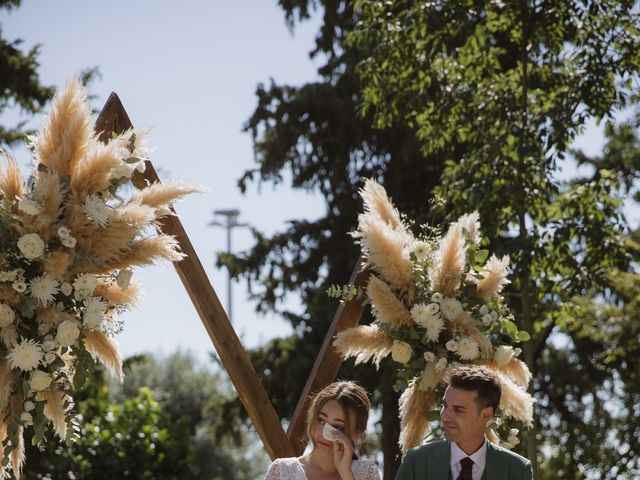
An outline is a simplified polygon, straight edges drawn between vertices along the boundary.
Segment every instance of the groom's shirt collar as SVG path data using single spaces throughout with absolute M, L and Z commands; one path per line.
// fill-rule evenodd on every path
M 470 457 L 474 463 L 472 474 L 474 480 L 478 480 L 481 478 L 485 468 L 486 463 L 487 443 L 487 439 L 485 438 L 484 442 L 478 450 L 471 455 L 467 455 L 455 442 L 450 442 L 450 467 L 452 475 L 452 478 L 457 478 L 461 470 L 460 460 L 466 457 Z

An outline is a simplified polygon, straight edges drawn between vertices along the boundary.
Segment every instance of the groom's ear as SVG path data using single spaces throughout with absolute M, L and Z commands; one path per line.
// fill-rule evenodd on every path
M 488 421 L 493 417 L 494 413 L 494 408 L 490 406 L 488 406 L 481 410 L 480 415 L 481 413 L 481 417 L 484 421 Z

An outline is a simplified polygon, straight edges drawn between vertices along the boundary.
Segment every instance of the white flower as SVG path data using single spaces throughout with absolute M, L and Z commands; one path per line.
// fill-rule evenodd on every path
M 434 368 L 437 372 L 441 372 L 445 370 L 447 366 L 447 360 L 445 357 L 441 357 L 435 365 Z
M 15 318 L 15 313 L 10 306 L 0 302 L 0 328 L 8 326 L 12 324 Z
M 57 234 L 62 240 L 62 238 L 66 238 L 71 236 L 71 232 L 69 228 L 66 226 L 59 226 L 57 230 Z
M 463 337 L 458 343 L 456 352 L 459 357 L 464 360 L 470 361 L 476 359 L 479 355 L 479 346 L 476 340 L 469 337 Z
M 73 288 L 71 284 L 67 282 L 63 282 L 60 286 L 60 291 L 66 296 L 70 296 L 72 292 Z
M 443 298 L 444 298 L 442 294 L 438 292 L 435 292 L 432 296 L 431 298 L 433 302 L 437 302 L 438 303 L 442 302 Z
M 67 237 L 61 238 L 61 244 L 66 247 L 68 248 L 72 248 L 76 246 L 77 242 L 76 238 L 69 236 L 71 237 Z
M 144 160 L 139 162 L 136 165 L 136 170 L 140 173 L 144 173 L 146 169 L 146 164 Z
M 462 227 L 466 232 L 470 241 L 476 244 L 480 242 L 479 230 L 480 230 L 479 214 L 477 211 L 471 212 L 473 213 L 463 215 L 458 219 L 456 223 Z
M 90 297 L 85 304 L 85 309 L 83 317 L 83 323 L 85 327 L 91 330 L 99 328 L 105 318 L 107 305 L 98 297 Z
M 11 282 L 16 281 L 17 277 L 17 272 L 16 270 L 12 270 L 10 271 L 6 271 L 0 272 L 0 282 Z
M 44 390 L 49 387 L 52 381 L 52 378 L 50 374 L 41 370 L 36 370 L 30 374 L 30 385 L 32 389 L 36 391 L 40 391 Z
M 454 340 L 452 339 L 448 341 L 447 341 L 445 345 L 445 348 L 450 351 L 454 352 L 456 351 L 458 347 L 458 343 Z
M 23 281 L 15 281 L 17 282 L 13 282 L 12 286 L 16 292 L 20 293 L 24 293 L 25 292 L 27 288 L 27 284 Z
M 442 312 L 448 320 L 454 320 L 458 318 L 463 312 L 463 308 L 461 302 L 454 298 L 446 297 L 441 301 L 440 307 Z
M 41 276 L 34 278 L 30 283 L 30 293 L 31 297 L 36 298 L 44 307 L 54 300 L 54 295 L 59 292 L 58 285 L 58 281 L 51 277 L 46 273 Z
M 494 360 L 500 368 L 510 363 L 515 353 L 513 347 L 503 345 L 498 347 L 495 351 L 494 356 Z
M 413 252 L 416 257 L 417 261 L 423 261 L 428 259 L 430 255 L 432 250 L 431 246 L 428 242 L 422 241 L 417 241 L 413 243 Z
M 44 352 L 49 352 L 55 349 L 57 346 L 56 342 L 52 339 L 48 339 L 50 340 L 45 340 L 42 344 L 42 348 Z M 47 336 L 47 338 L 49 337 L 51 336 Z
M 28 412 L 32 411 L 35 408 L 35 404 L 31 401 L 26 401 L 23 406 L 24 410 Z
M 484 314 L 482 318 L 482 323 L 486 326 L 490 326 L 493 322 L 494 320 L 491 314 Z
M 438 314 L 430 316 L 426 319 L 424 326 L 426 330 L 426 337 L 432 342 L 437 342 L 440 333 L 444 328 L 444 322 L 442 319 L 442 315 L 438 313 Z
M 41 206 L 36 202 L 28 198 L 24 198 L 19 201 L 18 206 L 18 210 L 29 215 L 38 215 L 42 210 Z
M 83 300 L 88 298 L 92 295 L 95 288 L 97 284 L 97 277 L 92 274 L 83 274 L 79 275 L 73 283 L 73 287 L 76 289 L 74 297 L 78 300 Z
M 482 305 L 479 310 L 480 315 L 485 315 L 489 313 L 488 307 L 486 305 Z
M 84 207 L 85 216 L 97 226 L 102 227 L 106 226 L 109 222 L 109 211 L 107 206 L 103 199 L 96 195 L 90 195 L 85 198 Z
M 30 371 L 37 367 L 41 362 L 43 358 L 43 353 L 39 344 L 34 340 L 27 340 L 23 339 L 20 343 L 15 345 L 7 357 L 11 368 L 17 368 L 24 371 Z
M 391 348 L 391 352 L 393 360 L 399 363 L 406 364 L 410 360 L 413 353 L 411 346 L 407 343 L 402 341 L 395 340 Z
M 21 236 L 16 245 L 26 259 L 34 259 L 40 257 L 44 253 L 45 245 L 43 241 L 37 233 L 32 233 Z
M 117 179 L 124 178 L 130 179 L 132 175 L 135 170 L 135 167 L 123 161 L 115 168 L 112 172 L 113 177 Z
M 508 435 L 510 437 L 517 437 L 519 433 L 519 429 L 515 428 L 511 428 Z
M 45 364 L 49 365 L 55 361 L 57 356 L 53 353 L 51 352 L 49 352 L 45 354 L 44 360 Z
M 512 449 L 514 446 L 508 442 L 506 441 L 501 441 L 500 444 L 500 446 L 506 449 Z
M 50 325 L 43 323 L 42 323 L 38 325 L 38 334 L 42 336 L 46 335 L 48 332 L 50 328 Z
M 32 425 L 33 423 L 33 418 L 31 414 L 27 412 L 23 412 L 20 417 L 20 419 L 21 423 L 25 426 Z
M 128 286 L 129 287 L 132 276 L 132 272 L 133 273 L 131 269 L 127 269 L 125 270 L 121 270 L 118 274 L 116 278 L 116 282 L 119 287 L 123 290 L 127 290 Z
M 80 333 L 79 322 L 72 320 L 66 320 L 59 325 L 57 330 L 56 341 L 59 346 L 69 346 L 73 345 L 78 338 Z
M 435 354 L 432 352 L 425 352 L 423 355 L 424 358 L 426 362 L 433 362 L 436 358 Z

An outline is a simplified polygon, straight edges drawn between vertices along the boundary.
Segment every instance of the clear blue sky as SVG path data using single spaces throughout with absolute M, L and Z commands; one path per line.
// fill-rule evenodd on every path
M 296 28 L 293 34 L 287 29 L 282 12 L 274 1 L 197 1 L 173 2 L 156 0 L 116 1 L 104 2 L 81 0 L 48 1 L 25 0 L 20 8 L 10 14 L 2 13 L 0 19 L 6 39 L 24 38 L 26 48 L 41 42 L 41 77 L 44 83 L 62 86 L 70 76 L 86 67 L 98 66 L 103 77 L 92 84 L 89 92 L 98 96 L 93 105 L 101 107 L 111 91 L 117 92 L 135 125 L 153 127 L 150 144 L 156 150 L 151 159 L 163 178 L 172 178 L 198 183 L 210 188 L 208 193 L 190 198 L 177 205 L 177 211 L 220 298 L 226 306 L 226 271 L 213 268 L 216 252 L 225 250 L 225 230 L 208 227 L 214 209 L 240 208 L 242 220 L 267 233 L 281 230 L 289 219 L 319 217 L 324 207 L 319 197 L 289 190 L 286 183 L 276 192 L 268 185 L 241 195 L 235 183 L 245 170 L 254 166 L 251 138 L 240 130 L 256 104 L 254 92 L 258 83 L 275 79 L 278 83 L 301 84 L 316 78 L 316 68 L 308 58 L 319 23 L 317 18 Z M 214 348 L 171 265 L 137 270 L 136 275 L 145 293 L 141 307 L 126 314 L 124 331 L 118 338 L 123 356 L 149 351 L 170 353 L 179 348 L 193 350 L 201 360 Z M 246 297 L 245 284 L 235 284 L 233 309 L 236 328 L 245 346 L 253 347 L 268 339 L 291 331 L 288 323 L 273 317 L 257 317 Z M 597 153 L 602 143 L 601 130 L 591 123 L 576 144 L 589 153 Z M 234 233 L 234 251 L 252 245 L 247 230 L 237 229 Z M 24 165 L 29 161 L 25 151 L 15 153 Z M 18 117 L 9 114 L 1 122 L 14 122 Z

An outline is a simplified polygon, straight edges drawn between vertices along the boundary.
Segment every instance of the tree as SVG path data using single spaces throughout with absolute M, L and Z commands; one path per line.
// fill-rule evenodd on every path
M 269 237 L 256 233 L 255 246 L 249 251 L 236 256 L 220 255 L 219 263 L 227 266 L 234 277 L 245 277 L 249 282 L 258 311 L 277 311 L 291 322 L 297 334 L 287 339 L 278 339 L 251 353 L 253 362 L 262 378 L 279 415 L 290 418 L 338 304 L 324 294 L 327 285 L 347 283 L 360 253 L 347 234 L 355 228 L 360 204 L 357 192 L 364 178 L 374 177 L 383 182 L 401 209 L 420 219 L 424 219 L 427 202 L 440 174 L 442 162 L 426 161 L 419 151 L 419 143 L 411 129 L 403 126 L 380 129 L 373 128 L 371 117 L 361 117 L 358 110 L 361 101 L 360 82 L 354 69 L 364 53 L 345 44 L 345 36 L 359 20 L 350 1 L 299 1 L 280 2 L 290 27 L 309 17 L 311 10 L 317 7 L 323 10 L 323 24 L 316 38 L 316 47 L 310 56 L 324 60 L 318 71 L 321 79 L 303 86 L 260 85 L 257 90 L 258 105 L 244 128 L 253 135 L 257 167 L 245 174 L 239 183 L 243 191 L 253 183 L 268 182 L 281 184 L 285 170 L 291 174 L 291 187 L 319 192 L 326 202 L 326 215 L 314 221 L 291 220 L 286 230 Z M 359 378 L 383 408 L 382 423 L 385 478 L 392 478 L 399 463 L 397 406 L 398 394 L 392 390 L 390 376 L 383 366 L 380 373 L 368 366 L 352 370 L 342 370 L 341 376 Z M 290 292 L 301 295 L 305 310 L 300 314 L 282 310 L 281 301 Z
M 603 161 L 593 161 L 594 175 L 564 183 L 556 180 L 557 168 L 567 158 L 572 140 L 589 118 L 610 118 L 615 111 L 636 104 L 640 37 L 634 1 L 581 2 L 568 0 L 560 2 L 532 1 L 508 2 L 486 1 L 445 2 L 358 2 L 362 20 L 347 41 L 354 47 L 371 52 L 358 66 L 363 84 L 363 110 L 381 128 L 399 124 L 415 127 L 423 156 L 442 155 L 446 158 L 433 217 L 448 220 L 471 209 L 479 210 L 492 249 L 512 257 L 513 281 L 509 294 L 521 327 L 534 333 L 534 338 L 525 348 L 525 358 L 534 373 L 534 389 L 540 403 L 540 422 L 528 435 L 528 457 L 545 461 L 547 478 L 575 478 L 576 472 L 599 472 L 607 478 L 633 478 L 632 470 L 621 473 L 606 437 L 631 416 L 633 408 L 616 421 L 604 414 L 610 407 L 598 397 L 623 383 L 627 387 L 635 385 L 636 379 L 621 364 L 598 362 L 598 358 L 612 349 L 615 335 L 603 337 L 602 332 L 614 327 L 603 315 L 586 315 L 585 302 L 598 312 L 593 303 L 625 301 L 620 289 L 612 281 L 611 272 L 630 272 L 632 250 L 624 239 L 629 230 L 621 210 L 625 182 L 634 165 L 629 158 L 616 158 L 621 143 L 609 142 L 609 153 Z M 557 447 L 548 463 L 537 445 L 540 426 L 543 443 Z M 578 404 L 589 398 L 588 419 L 579 421 Z M 625 388 L 624 402 L 638 400 Z M 619 440 L 623 452 L 636 444 Z M 563 339 L 562 349 L 555 343 Z
M 53 87 L 41 85 L 37 70 L 38 66 L 39 45 L 34 46 L 29 52 L 25 53 L 19 49 L 22 40 L 8 40 L 3 37 L 0 25 L 0 113 L 9 108 L 17 106 L 24 112 L 31 114 L 35 114 L 41 111 L 53 94 Z M 16 126 L 6 126 L 0 125 L 0 147 L 14 143 L 23 138 L 25 134 L 24 127 L 26 122 L 21 122 Z M 0 8 L 10 12 L 14 8 L 18 8 L 22 0 L 0 0 Z

